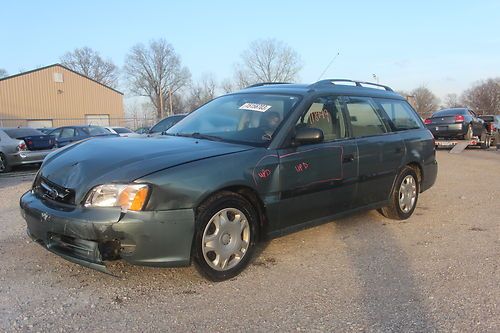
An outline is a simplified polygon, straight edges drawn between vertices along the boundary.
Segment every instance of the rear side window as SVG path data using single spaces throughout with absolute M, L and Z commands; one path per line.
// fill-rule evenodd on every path
M 346 107 L 348 112 L 352 130 L 353 137 L 359 137 L 377 135 L 383 134 L 387 132 L 387 129 L 384 123 L 372 102 L 369 98 L 355 97 L 346 97 Z
M 75 136 L 75 129 L 73 128 L 64 128 L 62 131 L 60 138 L 69 138 Z
M 401 131 L 405 130 L 422 128 L 421 121 L 417 115 L 405 101 L 398 100 L 380 99 L 374 99 L 378 101 L 382 108 L 384 110 L 393 126 L 395 131 Z

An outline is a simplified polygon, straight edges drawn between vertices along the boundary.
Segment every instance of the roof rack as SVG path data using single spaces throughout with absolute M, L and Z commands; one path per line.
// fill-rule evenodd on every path
M 258 83 L 245 87 L 244 89 L 252 88 L 257 87 L 269 85 L 286 84 L 291 84 L 288 82 L 260 82 L 262 83 Z
M 325 79 L 316 82 L 310 85 L 310 87 L 314 87 L 329 84 L 335 85 L 340 82 L 348 82 L 353 83 L 357 86 L 359 87 L 363 87 L 363 85 L 370 85 L 379 87 L 383 88 L 387 91 L 393 91 L 393 89 L 385 85 L 383 85 L 376 83 L 346 79 Z

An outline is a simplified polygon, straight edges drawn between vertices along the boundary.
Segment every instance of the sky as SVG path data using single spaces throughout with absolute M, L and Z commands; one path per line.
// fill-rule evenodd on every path
M 182 64 L 190 69 L 194 82 L 206 73 L 211 73 L 219 80 L 231 77 L 236 64 L 252 40 L 274 38 L 288 44 L 300 55 L 303 64 L 299 82 L 314 83 L 330 62 L 335 59 L 322 78 L 343 78 L 372 81 L 374 73 L 380 82 L 398 90 L 408 91 L 424 84 L 442 99 L 448 93 L 458 94 L 480 80 L 500 76 L 500 1 L 312 1 L 262 1 L 258 0 L 242 1 L 146 1 L 31 1 L 17 0 L 2 3 L 0 11 L 0 67 L 12 74 L 59 62 L 59 58 L 66 52 L 84 46 L 90 47 L 119 66 L 123 65 L 126 55 L 133 45 L 160 38 L 166 39 L 181 57 Z M 120 89 L 127 94 L 126 82 L 122 81 Z

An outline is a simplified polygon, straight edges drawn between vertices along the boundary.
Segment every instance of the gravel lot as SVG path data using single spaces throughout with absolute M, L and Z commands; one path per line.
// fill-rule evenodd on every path
M 221 283 L 212 283 L 202 279 L 193 267 L 170 269 L 135 267 L 119 262 L 112 264 L 112 270 L 121 276 L 116 278 L 68 262 L 48 252 L 29 240 L 25 233 L 25 225 L 19 213 L 18 197 L 29 188 L 33 174 L 0 177 L 0 331 L 120 331 L 311 331 L 496 332 L 500 332 L 500 280 L 499 275 L 500 253 L 500 152 L 473 149 L 456 156 L 444 151 L 438 151 L 439 173 L 437 184 L 421 196 L 412 219 L 402 222 L 386 220 L 375 211 L 369 211 L 277 239 L 263 245 L 252 265 L 235 279 Z

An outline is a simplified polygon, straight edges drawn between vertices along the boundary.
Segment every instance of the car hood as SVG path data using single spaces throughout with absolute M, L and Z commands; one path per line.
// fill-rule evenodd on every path
M 252 149 L 253 147 L 241 145 L 182 137 L 163 136 L 158 138 L 123 138 L 119 137 L 103 139 L 95 138 L 76 143 L 61 149 L 53 153 L 46 158 L 40 171 L 41 176 L 56 184 L 75 191 L 77 201 L 81 200 L 90 188 L 100 184 L 109 183 L 128 183 L 154 172 L 194 161 L 222 155 L 230 154 Z

